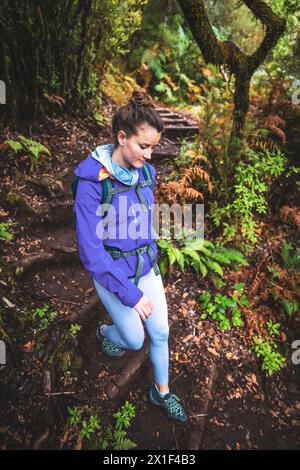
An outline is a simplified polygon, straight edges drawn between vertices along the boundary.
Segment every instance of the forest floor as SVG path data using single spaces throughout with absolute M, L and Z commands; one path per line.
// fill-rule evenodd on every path
M 2 128 L 0 146 L 2 156 L 0 162 L 0 221 L 16 223 L 9 230 L 14 236 L 12 240 L 1 241 L 0 306 L 0 332 L 7 346 L 7 364 L 0 369 L 0 449 L 40 448 L 45 449 L 89 448 L 89 442 L 81 439 L 78 427 L 68 425 L 68 407 L 83 407 L 86 413 L 97 413 L 103 428 L 114 422 L 113 415 L 127 400 L 135 406 L 136 414 L 126 435 L 141 449 L 171 450 L 192 448 L 209 449 L 295 449 L 300 447 L 300 367 L 291 362 L 291 343 L 297 337 L 291 323 L 281 321 L 283 327 L 281 348 L 287 355 L 286 365 L 280 372 L 268 377 L 251 349 L 250 333 L 260 333 L 260 322 L 278 319 L 270 298 L 265 301 L 265 312 L 252 321 L 244 317 L 244 326 L 223 332 L 214 320 L 200 318 L 199 295 L 207 289 L 214 293 L 216 289 L 209 276 L 203 280 L 191 270 L 181 271 L 173 266 L 163 279 L 172 326 L 170 333 L 170 389 L 182 399 L 191 419 L 182 427 L 169 421 L 163 411 L 148 403 L 147 393 L 153 379 L 149 357 L 142 351 L 127 351 L 120 360 L 109 359 L 99 349 L 95 336 L 98 319 L 108 317 L 96 298 L 92 280 L 83 267 L 77 254 L 75 233 L 72 223 L 72 200 L 70 185 L 75 167 L 98 145 L 110 142 L 108 130 L 72 117 L 54 113 L 30 128 L 31 138 L 38 140 L 50 149 L 51 157 L 42 157 L 36 171 L 30 171 L 30 158 L 25 154 L 15 155 L 3 142 L 7 139 L 14 139 L 19 134 L 29 135 L 25 128 Z M 252 291 L 255 269 L 269 250 L 277 250 L 280 239 L 292 237 L 291 227 L 278 218 L 264 221 L 264 227 L 258 243 L 249 260 L 249 265 L 235 270 L 225 268 L 226 289 L 231 289 L 236 282 L 245 282 L 245 296 L 255 297 Z M 58 314 L 54 322 L 42 331 L 38 331 L 37 320 L 32 320 L 30 310 L 42 307 L 45 303 Z M 83 327 L 75 339 L 62 335 L 69 318 Z M 161 161 L 153 161 L 157 174 L 157 186 L 166 178 L 166 168 Z M 113 397 L 108 395 L 126 368 L 131 372 Z

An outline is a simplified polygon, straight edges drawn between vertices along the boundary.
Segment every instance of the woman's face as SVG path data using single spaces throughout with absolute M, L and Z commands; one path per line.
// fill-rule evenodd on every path
M 161 132 L 159 132 L 154 128 L 145 122 L 139 126 L 137 130 L 137 134 L 130 137 L 127 137 L 125 133 L 121 129 L 118 134 L 119 140 L 119 144 L 120 155 L 125 164 L 128 168 L 132 166 L 136 168 L 141 168 L 146 160 L 150 160 L 153 149 L 159 142 L 161 136 Z

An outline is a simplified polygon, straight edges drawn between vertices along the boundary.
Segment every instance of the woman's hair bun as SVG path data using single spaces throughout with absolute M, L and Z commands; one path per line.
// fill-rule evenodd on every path
M 129 100 L 128 104 L 133 104 L 139 106 L 149 106 L 154 107 L 154 104 L 152 100 L 148 94 L 142 91 L 136 91 L 138 90 L 134 91 L 133 92 Z

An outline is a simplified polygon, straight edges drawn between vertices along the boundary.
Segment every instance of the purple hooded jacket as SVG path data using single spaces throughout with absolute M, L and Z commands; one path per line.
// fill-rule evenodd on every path
M 147 203 L 147 212 L 138 211 L 138 219 L 135 219 L 134 211 L 131 216 L 130 205 L 135 204 L 139 205 L 140 201 L 134 188 L 114 196 L 111 204 L 115 207 L 116 219 L 116 237 L 103 239 L 103 223 L 104 218 L 99 212 L 101 197 L 101 185 L 98 179 L 99 172 L 104 165 L 90 155 L 77 166 L 74 172 L 79 178 L 73 211 L 76 217 L 76 232 L 79 255 L 84 267 L 98 283 L 117 296 L 124 305 L 134 307 L 142 297 L 143 293 L 129 278 L 135 276 L 138 262 L 138 255 L 133 255 L 123 258 L 113 259 L 109 253 L 105 250 L 104 245 L 109 245 L 125 251 L 132 250 L 150 244 L 157 258 L 156 233 L 153 229 L 152 223 L 154 199 L 155 175 L 155 168 L 149 164 L 152 176 L 152 187 L 142 187 L 141 190 Z M 153 268 L 148 253 L 143 253 L 144 264 L 140 276 L 147 274 Z M 137 232 L 147 225 L 147 233 L 143 232 L 141 236 L 132 237 L 129 228 L 138 220 Z M 114 178 L 113 183 L 114 188 L 123 188 L 127 186 Z M 120 226 L 127 225 L 127 231 L 123 232 L 122 237 L 118 237 Z M 139 181 L 144 181 L 142 167 L 139 171 Z M 119 199 L 121 195 L 123 199 L 119 209 Z M 125 201 L 127 205 L 127 211 L 123 210 Z

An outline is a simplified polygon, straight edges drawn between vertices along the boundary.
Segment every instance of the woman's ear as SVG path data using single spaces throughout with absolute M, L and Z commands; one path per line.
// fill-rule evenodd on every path
M 117 136 L 119 144 L 122 146 L 125 144 L 126 134 L 123 130 L 119 130 Z

